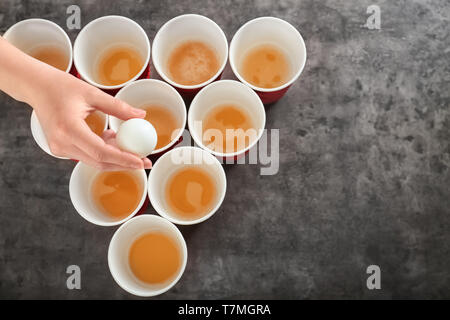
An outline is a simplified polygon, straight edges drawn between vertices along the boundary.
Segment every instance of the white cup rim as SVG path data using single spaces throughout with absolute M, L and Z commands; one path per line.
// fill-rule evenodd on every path
M 157 213 L 162 217 L 177 225 L 192 225 L 200 223 L 205 221 L 215 214 L 222 204 L 224 200 L 226 193 L 227 185 L 227 181 L 225 172 L 221 164 L 218 159 L 214 157 L 209 153 L 202 149 L 197 147 L 187 146 L 182 146 L 171 150 L 160 157 L 155 163 L 151 169 L 148 178 L 148 186 L 150 186 L 150 180 L 152 178 L 152 174 L 153 170 L 158 168 L 158 163 L 162 163 L 166 157 L 170 157 L 173 152 L 178 152 L 189 149 L 194 150 L 198 150 L 210 157 L 214 164 L 220 166 L 222 170 L 220 172 L 224 182 L 223 191 L 221 195 L 213 209 L 206 215 L 200 218 L 192 220 L 183 220 L 175 218 L 171 214 L 167 214 L 159 205 L 154 205 L 157 200 L 152 192 L 151 193 L 150 187 L 147 189 L 148 195 L 150 202 Z
M 152 151 L 151 155 L 154 154 L 160 153 L 165 151 L 171 147 L 179 140 L 183 133 L 187 120 L 187 114 L 186 107 L 185 103 L 183 99 L 176 89 L 175 89 L 170 85 L 163 81 L 156 79 L 141 79 L 128 84 L 124 87 L 119 90 L 115 96 L 115 97 L 121 99 L 117 96 L 121 93 L 131 87 L 145 83 L 151 84 L 154 83 L 160 84 L 166 87 L 174 94 L 175 94 L 182 104 L 183 108 L 183 120 L 179 132 L 174 139 L 172 139 L 170 143 L 163 147 Z M 111 122 L 114 117 L 110 115 L 109 120 L 109 125 L 112 129 Z
M 165 23 L 163 25 L 158 31 L 155 36 L 153 40 L 152 50 L 154 52 L 155 44 L 157 44 L 163 30 L 163 29 L 167 28 L 169 24 L 177 20 L 182 19 L 189 17 L 195 17 L 207 20 L 213 23 L 217 28 L 225 44 L 226 50 L 224 58 L 220 68 L 211 78 L 199 84 L 193 85 L 183 85 L 175 82 L 169 78 L 163 70 L 159 63 L 155 61 L 153 54 L 152 58 L 153 64 L 156 70 L 161 77 L 168 83 L 173 86 L 177 88 L 189 90 L 196 89 L 203 87 L 207 85 L 212 82 L 219 77 L 220 74 L 224 71 L 226 64 L 228 60 L 228 54 L 229 50 L 228 41 L 225 34 L 222 29 L 216 22 L 209 18 L 205 16 L 197 14 L 182 14 L 171 19 Z
M 88 214 L 85 213 L 73 200 L 75 189 L 74 191 L 75 186 L 73 184 L 73 180 L 75 176 L 82 168 L 82 166 L 89 166 L 81 161 L 79 161 L 75 166 L 71 174 L 69 182 L 69 194 L 73 206 L 80 216 L 84 218 L 87 221 L 93 224 L 106 227 L 119 225 L 130 219 L 136 215 L 140 211 L 142 207 L 145 202 L 147 196 L 147 192 L 148 182 L 146 174 L 145 169 L 140 169 L 134 170 L 139 172 L 139 174 L 145 176 L 145 181 L 140 202 L 134 211 L 123 219 L 116 221 L 107 222 L 94 219 Z
M 113 278 L 118 285 L 124 290 L 134 295 L 143 297 L 147 297 L 156 296 L 164 293 L 171 289 L 180 279 L 184 273 L 187 263 L 188 254 L 186 242 L 182 234 L 178 228 L 172 223 L 166 219 L 153 214 L 145 214 L 133 218 L 127 221 L 118 228 L 113 235 L 110 242 L 108 249 L 108 267 Z M 140 220 L 144 220 L 146 219 L 154 219 L 159 220 L 167 224 L 168 228 L 172 228 L 176 234 L 182 245 L 182 265 L 179 271 L 177 276 L 165 287 L 156 291 L 151 289 L 139 291 L 129 288 L 123 283 L 118 278 L 115 273 L 111 272 L 112 258 L 111 244 L 116 240 L 117 236 L 123 229 L 127 228 L 129 224 L 136 223 Z
M 263 16 L 251 20 L 242 25 L 234 35 L 230 43 L 230 49 L 229 59 L 231 68 L 236 77 L 243 83 L 250 87 L 254 90 L 261 92 L 274 92 L 282 90 L 292 85 L 299 77 L 303 71 L 306 64 L 306 60 L 307 56 L 306 46 L 303 38 L 299 31 L 293 26 L 288 22 L 282 19 L 276 17 L 268 16 Z M 264 88 L 255 86 L 245 80 L 240 74 L 234 60 L 232 57 L 231 51 L 234 50 L 234 41 L 236 36 L 243 32 L 243 30 L 249 25 L 260 21 L 262 20 L 268 20 L 281 22 L 293 30 L 297 35 L 304 52 L 304 56 L 301 63 L 300 67 L 288 82 L 278 87 L 272 88 Z
M 35 22 L 40 22 L 48 24 L 62 32 L 63 35 L 69 47 L 70 56 L 69 57 L 69 62 L 68 66 L 65 71 L 67 73 L 71 70 L 73 62 L 73 50 L 72 43 L 69 37 L 65 31 L 59 25 L 52 21 L 46 19 L 38 18 L 29 18 L 31 19 L 26 19 L 18 22 L 16 23 L 10 27 L 8 29 L 3 35 L 5 39 L 7 38 L 9 33 L 15 28 L 23 24 L 25 24 Z
M 260 139 L 264 131 L 266 123 L 266 115 L 264 105 L 261 100 L 259 96 L 250 88 L 244 84 L 240 82 L 235 80 L 226 79 L 222 80 L 216 81 L 201 89 L 194 98 L 190 106 L 190 110 L 192 110 L 192 107 L 196 105 L 197 101 L 202 94 L 210 88 L 220 85 L 224 83 L 231 83 L 239 85 L 246 90 L 257 99 L 260 110 L 262 110 L 263 118 L 263 127 L 259 130 L 257 138 L 245 148 L 241 150 L 235 152 L 229 153 L 218 152 L 210 149 L 202 143 L 204 142 L 195 135 L 191 133 L 191 135 L 195 143 L 201 148 L 217 157 L 226 158 L 231 157 L 238 156 L 245 153 L 256 145 Z M 191 129 L 192 115 L 191 111 L 188 114 L 188 127 L 190 132 L 194 132 Z
M 143 28 L 135 21 L 127 17 L 118 15 L 107 15 L 95 19 L 91 21 L 82 28 L 79 33 L 75 40 L 73 48 L 74 53 L 75 53 L 79 44 L 80 38 L 86 31 L 90 27 L 94 24 L 108 19 L 120 19 L 131 23 L 138 27 L 138 29 L 144 36 L 146 44 L 146 48 L 147 54 L 144 64 L 140 71 L 132 78 L 126 82 L 117 85 L 109 86 L 100 84 L 87 77 L 84 76 L 78 65 L 77 60 L 75 54 L 73 55 L 74 57 L 73 61 L 76 68 L 81 78 L 90 84 L 98 88 L 106 90 L 112 90 L 121 88 L 139 78 L 149 65 L 151 53 L 151 48 L 150 41 L 147 34 Z

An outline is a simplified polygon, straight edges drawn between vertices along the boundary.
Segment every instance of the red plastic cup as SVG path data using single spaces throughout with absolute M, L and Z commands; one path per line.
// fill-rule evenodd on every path
M 198 146 L 212 154 L 222 161 L 236 160 L 244 156 L 253 146 L 254 148 L 262 135 L 265 127 L 266 119 L 265 109 L 258 95 L 250 88 L 242 83 L 232 80 L 220 80 L 209 85 L 200 91 L 191 103 L 188 114 L 188 125 L 189 131 L 194 141 Z M 213 150 L 205 144 L 203 138 L 206 133 L 203 126 L 206 116 L 216 107 L 225 104 L 231 104 L 236 105 L 243 109 L 252 117 L 253 126 L 252 135 L 249 135 L 250 142 L 248 146 L 234 152 L 221 152 Z
M 225 35 L 221 28 L 213 21 L 206 17 L 195 14 L 184 14 L 176 17 L 170 20 L 161 27 L 157 33 L 153 41 L 152 52 L 152 60 L 156 70 L 163 79 L 170 84 L 186 99 L 190 100 L 204 87 L 212 82 L 220 79 L 226 64 L 228 57 L 228 43 Z M 220 61 L 220 67 L 216 74 L 206 81 L 196 85 L 184 85 L 177 83 L 170 78 L 167 68 L 167 60 L 172 50 L 182 43 L 191 40 L 200 41 L 206 43 L 214 49 Z
M 151 47 L 147 34 L 141 26 L 131 19 L 121 16 L 105 16 L 90 22 L 81 30 L 76 39 L 74 45 L 74 65 L 81 78 L 92 85 L 95 86 L 112 95 L 116 94 L 121 88 L 138 79 L 149 78 L 150 66 L 149 68 Z M 138 51 L 144 59 L 144 63 L 139 73 L 127 81 L 118 85 L 111 86 L 103 85 L 97 81 L 96 73 L 96 68 L 99 58 L 105 51 L 117 45 L 130 47 Z
M 147 198 L 147 175 L 144 169 L 127 171 L 136 177 L 140 185 L 140 201 L 136 208 L 125 217 L 117 219 L 105 215 L 94 203 L 91 193 L 91 189 L 94 179 L 101 171 L 98 170 L 79 161 L 72 171 L 69 183 L 69 194 L 73 205 L 77 212 L 86 220 L 94 224 L 102 226 L 116 226 L 130 219 L 137 214 L 142 213 L 148 205 Z
M 68 58 L 68 64 L 65 72 L 70 72 L 72 65 L 72 44 L 66 32 L 57 24 L 51 21 L 43 19 L 34 18 L 21 21 L 15 24 L 8 29 L 3 36 L 10 43 L 25 53 L 29 54 L 34 50 L 41 47 L 45 47 L 49 46 L 58 48 L 63 51 Z
M 146 79 L 133 82 L 120 90 L 115 97 L 121 100 L 136 108 L 141 108 L 153 104 L 161 106 L 171 113 L 177 122 L 177 129 L 172 133 L 171 140 L 166 146 L 153 150 L 149 158 L 153 161 L 154 157 L 158 157 L 168 151 L 181 141 L 183 132 L 186 125 L 187 113 L 185 104 L 179 93 L 170 85 L 162 81 L 154 79 Z M 109 116 L 109 127 L 116 133 L 123 121 L 113 116 Z
M 223 202 L 226 192 L 227 184 L 225 171 L 220 162 L 212 155 L 208 152 L 197 147 L 183 146 L 172 150 L 164 155 L 155 163 L 150 172 L 148 180 L 148 195 L 152 206 L 159 215 L 175 224 L 182 225 L 191 225 L 200 223 L 210 218 L 220 207 Z M 164 192 L 170 176 L 175 172 L 185 167 L 196 167 L 208 172 L 214 181 L 217 195 L 212 206 L 209 211 L 199 218 L 187 218 L 181 216 L 171 209 L 166 200 Z
M 287 22 L 281 19 L 273 17 L 261 17 L 252 20 L 244 24 L 235 34 L 230 44 L 230 52 L 229 57 L 230 65 L 234 73 L 239 80 L 253 89 L 259 96 L 264 104 L 272 103 L 282 98 L 291 85 L 298 79 L 304 68 L 307 56 L 305 43 L 301 35 L 297 29 Z M 263 88 L 255 86 L 246 81 L 240 72 L 242 62 L 247 52 L 251 49 L 262 44 L 273 44 L 280 48 L 290 60 L 291 68 L 291 76 L 289 80 L 281 86 L 274 88 Z

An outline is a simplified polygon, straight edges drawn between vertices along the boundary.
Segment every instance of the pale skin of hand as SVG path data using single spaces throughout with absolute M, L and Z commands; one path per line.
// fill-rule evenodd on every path
M 96 168 L 109 171 L 133 169 L 151 168 L 151 162 L 148 158 L 141 159 L 137 156 L 128 152 L 121 151 L 115 144 L 115 133 L 110 130 L 105 131 L 102 137 L 98 137 L 86 124 L 85 118 L 96 109 L 124 120 L 132 118 L 145 118 L 145 110 L 134 108 L 122 101 L 113 97 L 65 72 L 58 70 L 27 55 L 8 43 L 4 38 L 0 37 L 0 89 L 15 99 L 28 104 L 34 109 L 48 141 L 51 152 L 55 155 L 78 160 Z

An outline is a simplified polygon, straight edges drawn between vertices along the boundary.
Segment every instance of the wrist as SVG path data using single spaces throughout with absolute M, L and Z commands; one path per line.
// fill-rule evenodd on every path
M 23 74 L 20 80 L 23 85 L 21 89 L 22 95 L 22 101 L 30 105 L 34 110 L 40 105 L 40 101 L 42 98 L 50 88 L 50 82 L 53 77 L 52 73 L 53 69 L 43 63 L 38 63 L 33 63 L 30 69 L 27 70 L 26 74 Z
M 15 99 L 28 104 L 34 108 L 37 104 L 37 99 L 44 94 L 48 87 L 50 80 L 54 75 L 54 68 L 31 57 L 10 44 L 4 38 L 0 37 L 0 89 Z

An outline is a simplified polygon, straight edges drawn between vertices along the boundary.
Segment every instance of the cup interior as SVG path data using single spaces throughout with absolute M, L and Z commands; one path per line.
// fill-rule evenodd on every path
M 101 117 L 102 121 L 104 124 L 103 131 L 107 130 L 109 121 L 109 118 L 110 116 L 98 110 L 97 110 L 92 113 L 95 113 L 97 115 L 99 115 Z
M 188 119 L 188 124 L 189 130 L 196 144 L 211 153 L 218 156 L 232 156 L 244 153 L 257 143 L 263 132 L 265 125 L 266 118 L 264 106 L 256 93 L 245 85 L 237 81 L 229 80 L 221 80 L 213 83 L 202 89 L 196 96 L 192 102 L 189 110 Z M 247 148 L 238 151 L 234 153 L 222 153 L 214 151 L 205 146 L 203 142 L 203 128 L 197 124 L 203 123 L 208 113 L 214 108 L 223 104 L 230 104 L 237 105 L 248 113 L 252 120 L 254 128 L 257 132 L 256 137 L 252 140 Z
M 92 21 L 83 28 L 76 39 L 74 46 L 74 62 L 78 72 L 84 80 L 97 87 L 104 89 L 117 89 L 137 79 L 147 66 L 150 58 L 150 42 L 145 32 L 140 25 L 128 18 L 120 16 L 105 16 Z M 97 79 L 96 70 L 99 60 L 106 51 L 117 46 L 123 46 L 135 49 L 142 57 L 144 61 L 144 65 L 137 75 L 123 84 L 112 86 L 106 86 L 98 83 Z
M 163 25 L 157 33 L 153 41 L 152 54 L 153 63 L 160 76 L 167 82 L 177 87 L 188 89 L 201 87 L 212 81 L 218 77 L 225 67 L 228 56 L 228 43 L 225 35 L 222 30 L 215 22 L 208 18 L 200 15 L 192 14 L 186 14 L 174 18 Z M 220 67 L 217 73 L 207 81 L 203 83 L 195 85 L 185 85 L 179 84 L 171 80 L 167 69 L 167 63 L 171 52 L 178 46 L 187 41 L 200 41 L 207 44 L 212 47 L 215 51 L 219 60 Z
M 163 217 L 174 223 L 182 225 L 195 224 L 204 221 L 213 215 L 221 205 L 225 196 L 226 190 L 226 176 L 223 168 L 219 161 L 213 156 L 207 152 L 197 147 L 179 147 L 168 152 L 157 160 L 150 172 L 148 183 L 148 192 L 150 201 L 154 209 Z M 173 174 L 184 167 L 195 167 L 206 171 L 213 178 L 217 192 L 214 206 L 209 212 L 200 218 L 196 219 L 187 219 L 174 212 L 167 203 L 165 195 L 166 184 Z
M 186 124 L 187 115 L 185 103 L 179 93 L 174 88 L 160 80 L 148 79 L 144 79 L 132 83 L 123 88 L 117 93 L 116 97 L 136 108 L 142 108 L 148 105 L 153 104 L 160 105 L 170 111 L 177 121 L 177 132 L 173 135 L 170 143 L 162 148 L 156 149 L 151 153 L 154 154 L 164 151 L 171 147 L 181 136 Z M 116 133 L 123 120 L 110 116 L 109 118 L 110 128 Z
M 128 221 L 119 228 L 115 233 L 110 243 L 108 253 L 108 264 L 112 275 L 116 282 L 125 290 L 135 295 L 142 296 L 154 296 L 165 292 L 178 282 L 184 271 L 187 260 L 187 249 L 185 241 L 179 230 L 170 222 L 162 218 L 155 215 L 141 215 Z M 165 283 L 157 284 L 149 284 L 142 281 L 135 277 L 129 265 L 129 250 L 134 241 L 143 235 L 150 232 L 160 232 L 173 239 L 179 248 L 182 263 L 177 273 L 172 279 Z
M 304 41 L 301 35 L 292 25 L 285 21 L 278 18 L 270 17 L 262 17 L 250 21 L 245 24 L 237 31 L 232 40 L 230 46 L 230 64 L 233 71 L 240 81 L 259 91 L 277 91 L 289 85 L 298 78 L 304 67 L 306 60 L 306 49 Z M 291 67 L 291 71 L 290 80 L 281 86 L 276 88 L 259 88 L 247 82 L 242 76 L 240 71 L 243 60 L 249 51 L 262 44 L 269 44 L 274 45 L 281 49 L 289 60 Z
M 83 218 L 92 223 L 103 226 L 111 226 L 120 224 L 132 217 L 138 212 L 144 203 L 147 193 L 147 177 L 144 169 L 140 170 L 131 170 L 127 171 L 137 177 L 140 184 L 141 195 L 141 199 L 136 209 L 123 219 L 114 219 L 104 214 L 95 204 L 92 198 L 91 190 L 91 186 L 94 179 L 100 172 L 100 171 L 81 162 L 78 162 L 73 171 L 70 178 L 69 187 L 70 198 L 76 210 Z
M 56 47 L 63 51 L 68 58 L 69 63 L 67 67 L 66 72 L 70 71 L 72 64 L 72 45 L 70 39 L 62 28 L 56 24 L 50 21 L 42 19 L 27 19 L 17 23 L 8 29 L 3 36 L 10 43 L 25 53 L 29 54 L 36 49 L 47 46 Z

